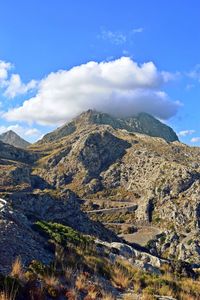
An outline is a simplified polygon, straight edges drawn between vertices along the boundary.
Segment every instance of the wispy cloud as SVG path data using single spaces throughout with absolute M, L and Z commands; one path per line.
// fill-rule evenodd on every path
M 196 131 L 194 130 L 182 130 L 184 131 L 180 131 L 178 134 L 178 136 L 183 137 L 194 134 Z
M 194 87 L 195 89 L 195 84 L 187 84 L 186 87 L 186 91 L 189 91 L 193 89 Z
M 140 28 L 136 28 L 132 29 L 132 33 L 135 33 L 133 34 L 137 33 L 141 33 L 145 30 L 144 29 L 143 27 L 138 27 Z
M 200 83 L 200 64 L 197 64 L 191 71 L 187 73 L 187 76 L 191 78 L 192 79 L 198 80 Z
M 121 32 L 119 31 L 103 30 L 102 30 L 100 35 L 98 36 L 104 40 L 107 40 L 116 45 L 120 45 L 125 43 L 127 40 L 127 36 Z
M 113 44 L 116 45 L 121 45 L 126 43 L 131 40 L 134 34 L 142 33 L 144 30 L 143 26 L 138 28 L 135 28 L 131 30 L 126 32 L 118 31 L 114 31 L 110 30 L 102 29 L 100 35 L 99 33 L 98 38 L 100 38 L 103 40 L 108 41 Z
M 193 137 L 190 141 L 193 143 L 199 143 L 200 141 L 200 137 Z

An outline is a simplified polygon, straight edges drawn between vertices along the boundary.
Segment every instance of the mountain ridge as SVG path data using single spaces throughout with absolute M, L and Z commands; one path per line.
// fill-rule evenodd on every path
M 135 132 L 151 136 L 164 138 L 167 142 L 179 141 L 178 137 L 172 128 L 164 124 L 152 116 L 146 113 L 141 113 L 136 115 L 132 117 L 120 118 L 109 115 L 109 114 L 96 111 L 91 109 L 85 112 L 84 112 L 78 116 L 70 122 L 65 124 L 54 131 L 45 135 L 39 142 L 40 144 L 42 143 L 54 141 L 71 134 L 79 127 L 83 127 L 88 124 L 105 125 L 110 125 L 114 129 L 124 129 L 130 132 Z

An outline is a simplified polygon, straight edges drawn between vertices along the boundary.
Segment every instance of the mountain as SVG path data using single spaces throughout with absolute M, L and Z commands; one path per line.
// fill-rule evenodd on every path
M 81 197 L 101 206 L 103 202 L 105 207 L 115 206 L 115 201 L 138 207 L 133 213 L 122 216 L 120 213 L 109 217 L 103 214 L 92 215 L 93 219 L 106 223 L 118 222 L 121 218 L 126 224 L 131 222 L 138 228 L 153 227 L 152 231 L 160 234 L 153 242 L 148 241 L 149 250 L 156 255 L 168 255 L 195 263 L 199 262 L 200 248 L 200 241 L 198 234 L 200 227 L 200 183 L 200 149 L 190 147 L 179 142 L 174 131 L 154 118 L 146 114 L 141 114 L 136 117 L 123 119 L 117 119 L 109 115 L 96 112 L 90 110 L 80 115 L 70 123 L 45 136 L 42 140 L 31 146 L 32 151 L 39 152 L 42 156 L 34 170 L 34 174 L 40 177 L 50 185 L 59 190 L 67 187 L 77 193 Z M 132 236 L 124 235 L 128 240 L 134 240 Z M 158 133 L 160 137 L 153 137 L 152 133 Z M 142 128 L 147 132 L 141 134 Z M 140 133 L 132 131 L 137 129 Z M 148 136 L 147 131 L 151 133 Z
M 158 120 L 152 116 L 146 113 L 141 113 L 137 115 L 132 117 L 122 118 L 117 118 L 105 113 L 101 113 L 93 110 L 88 110 L 73 120 L 72 122 L 68 123 L 52 132 L 44 136 L 40 143 L 50 142 L 54 140 L 57 140 L 74 132 L 78 128 L 82 127 L 89 124 L 104 125 L 109 125 L 115 129 L 124 129 L 130 132 L 136 132 L 147 135 L 155 137 L 159 137 L 163 138 L 167 141 L 170 142 L 174 141 L 178 141 L 178 138 L 175 132 L 168 126 L 162 123 Z
M 24 149 L 28 147 L 30 144 L 30 143 L 23 139 L 17 134 L 14 131 L 10 130 L 0 135 L 0 141 L 1 141 L 8 144 L 15 146 L 15 147 Z
M 192 295 L 193 299 L 198 299 L 199 295 L 197 289 L 200 282 L 184 279 L 190 277 L 197 278 L 200 262 L 200 148 L 190 147 L 180 142 L 173 130 L 148 114 L 140 114 L 131 118 L 116 118 L 110 115 L 89 110 L 65 125 L 48 134 L 41 140 L 26 149 L 22 149 L 0 142 L 0 273 L 9 274 L 14 258 L 20 255 L 24 268 L 30 267 L 20 283 L 24 286 L 27 278 L 27 286 L 21 290 L 30 289 L 30 280 L 42 282 L 47 297 L 42 295 L 41 299 L 50 299 L 49 292 L 55 300 L 64 293 L 70 300 L 71 291 L 64 278 L 72 269 L 69 282 L 73 281 L 80 300 L 84 299 L 87 289 L 94 292 L 94 286 L 90 286 L 96 277 L 104 286 L 98 286 L 98 295 L 88 299 L 123 299 L 122 295 L 134 282 L 134 290 L 131 299 L 140 293 L 150 293 L 156 295 L 170 295 L 178 299 L 183 295 L 188 297 Z M 56 268 L 53 279 L 56 284 L 52 285 L 45 274 L 52 274 L 51 261 Z M 83 290 L 78 284 L 78 281 L 87 280 Z M 188 284 L 193 285 L 192 294 L 188 294 Z M 104 296 L 104 292 L 110 290 L 111 298 Z M 56 287 L 60 279 L 62 287 Z M 21 299 L 30 299 L 26 295 Z M 77 277 L 82 272 L 81 279 Z

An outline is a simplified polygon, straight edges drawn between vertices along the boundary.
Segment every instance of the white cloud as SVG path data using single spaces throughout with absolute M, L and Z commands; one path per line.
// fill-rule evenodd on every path
M 132 33 L 135 33 L 133 34 L 137 33 L 141 33 L 145 30 L 144 29 L 143 27 L 138 27 L 140 28 L 134 28 L 132 31 Z
M 10 63 L 0 60 L 0 87 L 3 87 L 5 84 L 5 82 L 8 76 L 8 73 L 12 66 Z
M 25 101 L 22 106 L 12 109 L 4 114 L 5 119 L 13 121 L 14 120 L 32 122 L 36 122 L 43 125 L 50 124 L 60 124 L 71 119 L 80 113 L 88 109 L 94 109 L 112 114 L 118 116 L 129 116 L 144 111 L 162 119 L 167 119 L 175 115 L 181 103 L 171 101 L 166 93 L 161 90 L 161 86 L 170 79 L 162 74 L 164 73 L 158 71 L 155 65 L 151 62 L 149 62 L 139 65 L 128 57 L 123 57 L 114 61 L 97 63 L 93 61 L 87 63 L 73 68 L 69 70 L 63 70 L 51 73 L 40 82 L 39 89 L 36 96 Z
M 128 57 L 123 57 L 114 61 L 97 63 L 93 61 L 73 68 L 69 70 L 63 70 L 50 74 L 42 80 L 39 86 L 39 90 L 36 96 L 25 101 L 22 106 L 13 109 L 3 114 L 6 119 L 11 121 L 16 120 L 30 122 L 36 122 L 43 125 L 50 124 L 59 124 L 71 119 L 83 111 L 91 108 L 118 116 L 129 116 L 144 111 L 152 114 L 161 119 L 168 119 L 176 113 L 181 103 L 171 101 L 165 92 L 160 90 L 161 85 L 169 79 L 158 71 L 155 65 L 151 62 L 146 63 L 139 65 Z
M 118 46 L 126 43 L 132 39 L 134 34 L 141 33 L 144 31 L 144 28 L 140 27 L 139 28 L 135 28 L 129 31 L 125 32 L 119 31 L 115 31 L 102 29 L 100 34 L 97 36 L 103 40 L 111 42 L 113 44 Z
M 41 133 L 38 129 L 34 128 L 27 129 L 27 127 L 24 131 L 24 135 L 28 137 L 38 137 L 42 134 Z
M 15 125 L 5 126 L 0 126 L 0 134 L 1 134 L 10 130 L 11 130 L 15 132 L 19 135 L 23 137 L 34 137 L 36 138 L 40 136 L 41 134 L 41 133 L 38 129 L 34 128 L 23 127 L 18 124 L 13 124 Z
M 12 74 L 9 80 L 8 82 L 7 80 L 7 87 L 4 93 L 4 95 L 10 98 L 14 98 L 17 95 L 21 94 L 25 94 L 29 91 L 35 89 L 37 85 L 37 81 L 33 80 L 32 80 L 26 84 L 24 84 L 21 80 L 20 76 L 17 74 Z
M 13 66 L 12 67 L 11 63 L 0 60 L 0 89 L 2 89 L 5 96 L 9 98 L 13 98 L 16 96 L 20 94 L 26 94 L 27 92 L 36 88 L 38 83 L 34 80 L 32 80 L 26 84 L 22 82 L 22 81 L 19 74 L 9 74 L 10 71 Z
M 197 131 L 193 130 L 182 130 L 184 131 L 180 131 L 178 134 L 178 136 L 182 137 L 190 135 L 195 133 Z
M 198 64 L 192 69 L 194 70 L 192 70 L 188 73 L 186 74 L 191 78 L 197 80 L 200 82 L 200 64 Z
M 192 143 L 196 143 L 200 142 L 200 137 L 193 137 L 191 140 Z
M 129 56 L 129 51 L 125 49 L 122 51 L 122 52 L 124 56 Z
M 119 31 L 103 30 L 102 30 L 100 35 L 98 36 L 104 40 L 107 40 L 116 45 L 124 44 L 127 40 L 127 36 L 121 32 Z

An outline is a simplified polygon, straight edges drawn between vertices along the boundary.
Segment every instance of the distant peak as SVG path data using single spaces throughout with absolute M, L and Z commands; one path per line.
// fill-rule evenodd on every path
M 17 133 L 12 130 L 9 130 L 1 134 L 4 135 L 12 135 L 19 136 Z
M 25 140 L 18 135 L 17 133 L 12 130 L 8 130 L 8 131 L 1 134 L 0 137 L 0 141 L 4 142 L 5 143 L 9 144 L 18 148 L 23 148 L 23 149 L 28 147 L 31 144 Z

